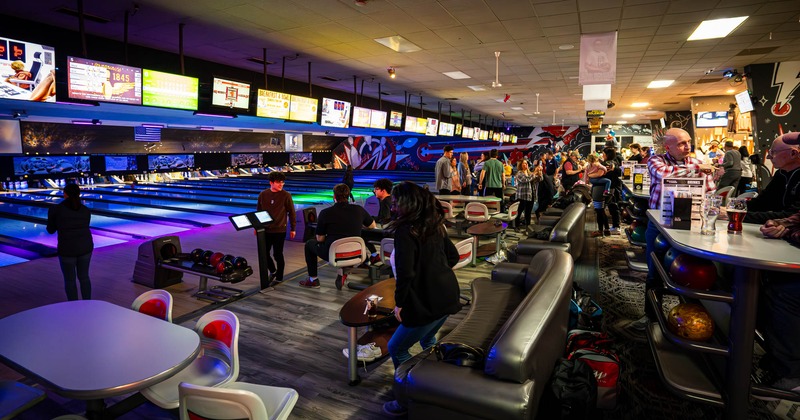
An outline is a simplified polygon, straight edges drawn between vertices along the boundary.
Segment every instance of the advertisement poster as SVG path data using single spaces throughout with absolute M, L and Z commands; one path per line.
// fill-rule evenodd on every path
M 142 105 L 142 70 L 138 68 L 68 56 L 68 96 L 74 99 L 111 102 L 138 105 Z
M 345 101 L 327 98 L 323 98 L 320 125 L 324 126 L 340 128 L 348 128 L 350 121 L 350 114 L 351 104 Z
M 294 152 L 298 152 L 303 150 L 303 134 L 297 133 L 285 133 L 285 143 L 286 147 L 285 151 Z
M 692 202 L 691 209 L 691 229 L 699 229 L 701 221 L 700 208 L 705 192 L 705 177 L 695 178 L 679 178 L 667 177 L 662 180 L 662 190 L 660 207 L 662 224 L 668 226 L 672 226 L 672 205 L 674 198 L 691 198 Z
M 29 101 L 56 102 L 56 89 L 55 52 L 53 47 L 7 38 L 0 37 L 0 98 Z
M 291 120 L 309 122 L 317 122 L 317 116 L 318 100 L 314 98 L 310 98 L 296 95 L 291 95 L 289 118 Z
M 289 118 L 291 95 L 284 93 L 259 89 L 258 92 L 256 116 L 263 117 L 281 119 L 285 120 Z

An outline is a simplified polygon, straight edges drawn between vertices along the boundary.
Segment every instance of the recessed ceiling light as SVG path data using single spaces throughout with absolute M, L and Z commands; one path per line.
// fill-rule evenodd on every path
M 735 92 L 735 90 L 733 89 L 729 89 L 725 92 L 730 94 Z
M 635 114 L 622 114 L 622 117 L 625 118 L 633 118 L 637 115 Z
M 631 106 L 636 107 L 646 107 L 650 104 L 647 102 L 636 102 L 631 104 L 633 105 Z
M 565 45 L 560 45 L 559 48 L 561 50 L 570 50 L 575 48 L 574 45 L 570 44 L 563 44 Z
M 524 109 L 523 107 L 515 106 L 510 108 L 511 110 L 520 111 Z
M 421 48 L 399 35 L 373 39 L 377 42 L 397 52 L 404 53 L 420 51 Z
M 470 76 L 460 71 L 455 71 L 451 72 L 444 72 L 443 74 L 446 76 L 456 80 L 461 79 L 467 79 L 471 78 Z
M 628 122 L 624 120 L 620 120 L 615 122 L 617 123 L 615 124 L 627 124 Z
M 719 19 L 703 21 L 691 35 L 687 40 L 689 41 L 698 40 L 721 38 L 725 37 L 739 26 L 743 22 L 749 17 L 747 16 L 742 16 L 740 17 Z
M 669 87 L 673 82 L 674 84 L 674 80 L 655 80 L 651 82 L 650 83 L 650 84 L 646 87 L 651 89 L 654 88 L 664 88 Z
M 484 91 L 487 89 L 482 85 L 473 85 L 471 86 L 466 86 L 470 89 L 474 91 Z

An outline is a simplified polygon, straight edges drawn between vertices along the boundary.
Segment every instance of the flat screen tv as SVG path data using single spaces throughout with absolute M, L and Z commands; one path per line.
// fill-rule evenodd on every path
M 0 98 L 7 99 L 47 102 L 55 102 L 56 77 L 55 68 L 55 52 L 53 47 L 8 38 L 0 37 Z
M 357 127 L 368 128 L 370 125 L 371 111 L 370 109 L 354 106 L 353 109 L 353 121 L 352 123 L 353 127 Z
M 142 105 L 142 68 L 133 67 L 69 56 L 67 60 L 68 96 L 73 99 L 110 102 L 137 105 Z
M 440 136 L 446 136 L 447 130 L 447 125 L 448 123 L 441 122 L 439 125 L 438 134 Z
M 754 107 L 751 99 L 749 91 L 745 90 L 745 91 L 739 93 L 735 95 L 736 102 L 740 113 L 744 113 L 753 111 Z
M 426 136 L 436 136 L 438 133 L 438 129 L 439 123 L 438 119 L 432 118 L 427 118 L 427 123 L 425 132 Z
M 152 171 L 164 171 L 185 169 L 194 167 L 194 155 L 190 154 L 177 154 L 175 155 L 148 155 L 148 169 Z
M 471 139 L 473 134 L 473 128 L 471 127 L 463 127 L 462 133 L 462 137 L 465 138 Z
M 303 133 L 285 133 L 285 151 L 292 152 L 299 152 L 303 150 Z
M 387 114 L 385 111 L 375 110 L 371 110 L 371 114 L 369 127 L 375 129 L 385 129 L 386 127 Z
M 320 125 L 324 126 L 340 128 L 348 128 L 350 123 L 350 117 L 351 105 L 349 102 L 336 99 L 327 98 L 323 98 L 322 105 Z
M 463 125 L 460 123 L 455 125 L 455 129 L 454 134 L 456 136 L 460 136 L 462 135 Z
M 289 114 L 289 120 L 308 122 L 317 122 L 318 101 L 316 98 L 312 98 L 295 95 L 291 95 L 290 109 Z
M 114 172 L 137 171 L 137 157 L 134 155 L 105 155 L 105 172 Z
M 212 101 L 212 105 L 230 108 L 247 110 L 249 108 L 250 96 L 250 84 L 215 77 L 213 80 Z
M 260 153 L 232 153 L 231 156 L 231 166 L 250 166 L 259 165 L 263 164 L 263 155 Z
M 197 110 L 198 106 L 198 92 L 199 82 L 197 78 L 155 71 L 147 69 L 143 69 L 142 74 L 142 105 L 189 110 Z
M 728 113 L 725 111 L 721 111 L 717 112 L 699 112 L 697 115 L 697 128 L 722 127 L 726 127 L 728 123 Z
M 417 130 L 417 118 L 415 117 L 410 116 L 406 116 L 405 123 L 405 131 L 410 132 L 416 132 Z
M 63 174 L 72 174 L 91 171 L 89 156 L 35 156 L 31 157 L 13 157 L 14 173 L 17 176 L 30 175 L 50 175 L 55 176 Z
M 402 112 L 395 111 L 391 111 L 389 117 L 389 128 L 392 129 L 398 129 L 402 128 L 403 114 Z
M 301 152 L 299 153 L 289 153 L 289 162 L 291 165 L 304 164 L 310 164 L 312 161 L 312 153 L 308 152 Z
M 289 118 L 291 95 L 289 94 L 261 89 L 258 89 L 256 116 L 263 117 L 287 120 Z
M 427 128 L 428 120 L 425 118 L 417 118 L 416 132 L 421 134 L 425 134 L 427 132 Z

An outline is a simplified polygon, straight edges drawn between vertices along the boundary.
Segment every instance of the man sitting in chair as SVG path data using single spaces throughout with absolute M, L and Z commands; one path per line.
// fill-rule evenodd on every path
M 390 208 L 391 204 L 391 193 L 393 186 L 392 181 L 386 178 L 382 178 L 375 181 L 373 185 L 373 191 L 375 196 L 379 201 L 379 207 L 378 214 L 375 218 L 376 223 L 384 224 L 389 222 L 391 218 Z M 374 231 L 365 231 L 362 232 L 362 236 L 371 255 L 369 262 L 373 264 L 377 262 L 381 261 L 380 257 L 377 253 L 377 249 L 374 242 L 380 242 L 384 237 L 383 233 Z
M 309 277 L 299 282 L 301 286 L 309 288 L 319 288 L 317 258 L 328 259 L 330 246 L 336 240 L 348 237 L 360 237 L 362 228 L 375 228 L 376 224 L 374 220 L 363 207 L 348 202 L 350 195 L 350 188 L 343 184 L 337 184 L 333 189 L 335 205 L 321 211 L 317 219 L 316 236 L 305 243 L 305 258 Z M 341 289 L 341 284 L 336 286 Z

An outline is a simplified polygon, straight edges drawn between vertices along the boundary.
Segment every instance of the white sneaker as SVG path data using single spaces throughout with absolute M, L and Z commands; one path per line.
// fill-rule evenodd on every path
M 373 347 L 374 343 L 371 343 L 367 345 L 358 345 L 357 350 L 357 361 L 368 362 L 375 361 L 376 357 L 374 349 L 377 349 L 379 356 L 381 352 L 379 348 Z M 347 358 L 349 358 L 349 349 L 345 347 L 342 351 L 343 355 Z
M 610 229 L 611 235 L 620 235 L 621 233 L 619 228 L 615 228 L 613 227 L 611 228 Z
M 382 356 L 382 352 L 381 348 L 376 345 L 376 343 L 372 342 L 362 346 L 369 349 L 372 353 L 372 354 L 376 359 L 381 357 Z

